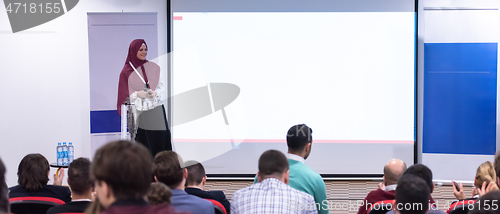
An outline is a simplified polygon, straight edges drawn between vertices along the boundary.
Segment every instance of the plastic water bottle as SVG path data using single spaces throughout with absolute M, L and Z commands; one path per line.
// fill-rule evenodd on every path
M 68 148 L 66 144 L 66 142 L 63 142 L 62 150 L 63 156 L 63 165 L 68 165 Z
M 61 142 L 59 142 L 57 148 L 56 146 L 57 154 L 57 165 L 63 165 L 63 158 Z
M 68 163 L 71 163 L 74 159 L 74 148 L 71 141 L 70 143 L 69 141 L 68 150 Z

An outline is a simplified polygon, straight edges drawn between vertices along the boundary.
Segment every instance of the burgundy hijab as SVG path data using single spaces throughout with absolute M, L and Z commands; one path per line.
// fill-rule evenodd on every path
M 137 54 L 142 44 L 145 44 L 147 49 L 147 43 L 142 39 L 135 39 L 130 44 L 128 53 L 126 61 L 122 70 L 120 74 L 118 89 L 117 110 L 120 115 L 121 113 L 121 105 L 125 102 L 126 98 L 130 96 L 128 82 L 129 77 L 134 71 L 129 62 L 129 60 L 133 64 L 135 68 L 141 67 L 142 75 L 147 84 L 148 80 L 143 64 L 149 61 L 147 60 L 141 60 L 137 58 Z

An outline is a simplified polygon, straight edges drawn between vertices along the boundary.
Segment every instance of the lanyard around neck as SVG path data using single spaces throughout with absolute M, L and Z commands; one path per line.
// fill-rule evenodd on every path
M 130 60 L 129 62 L 130 64 L 133 69 L 145 85 L 146 84 L 147 84 L 143 78 L 142 76 L 137 70 L 131 62 Z

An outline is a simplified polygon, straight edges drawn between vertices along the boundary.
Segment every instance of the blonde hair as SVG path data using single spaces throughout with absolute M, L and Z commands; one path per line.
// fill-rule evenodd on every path
M 484 182 L 486 182 L 486 187 L 491 182 L 495 183 L 496 178 L 496 174 L 494 166 L 492 162 L 488 161 L 482 163 L 477 169 L 475 180 L 475 182 L 474 184 L 476 188 L 481 188 Z
M 95 201 L 92 201 L 90 205 L 89 205 L 85 211 L 85 214 L 98 214 L 105 210 L 104 209 L 100 203 L 98 198 L 96 196 L 94 200 Z

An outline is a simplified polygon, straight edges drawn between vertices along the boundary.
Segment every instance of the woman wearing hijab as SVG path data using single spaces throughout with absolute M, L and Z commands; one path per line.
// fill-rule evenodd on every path
M 153 157 L 160 151 L 168 150 L 172 150 L 171 141 L 171 136 L 165 115 L 163 101 L 165 98 L 165 87 L 159 66 L 153 62 L 146 60 L 148 48 L 146 42 L 142 39 L 136 39 L 130 43 L 127 59 L 120 75 L 118 93 L 118 100 L 117 105 L 118 113 L 121 113 L 121 105 L 125 103 L 135 106 L 136 111 L 134 117 L 138 126 L 135 140 L 147 147 L 150 151 Z M 135 112 L 130 112 L 132 108 L 129 108 L 129 114 Z

